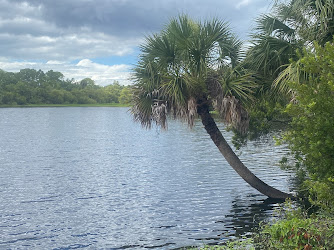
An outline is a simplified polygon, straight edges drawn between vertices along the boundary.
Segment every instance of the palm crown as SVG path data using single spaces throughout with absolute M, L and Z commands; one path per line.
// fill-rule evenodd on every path
M 251 83 L 250 77 L 245 81 L 236 80 L 236 69 L 239 62 L 241 43 L 231 32 L 227 24 L 216 19 L 204 22 L 196 22 L 184 15 L 172 20 L 160 34 L 155 34 L 147 37 L 145 44 L 141 46 L 142 53 L 138 64 L 135 70 L 135 81 L 136 79 L 134 105 L 132 109 L 135 118 L 148 128 L 154 121 L 166 129 L 166 116 L 168 112 L 175 118 L 187 121 L 192 127 L 197 110 L 197 105 L 204 100 L 209 102 L 214 101 L 216 108 L 220 111 L 225 121 L 232 124 L 241 131 L 245 132 L 248 124 L 248 115 L 241 105 L 240 98 L 249 98 L 255 85 Z M 224 74 L 216 74 L 219 70 Z

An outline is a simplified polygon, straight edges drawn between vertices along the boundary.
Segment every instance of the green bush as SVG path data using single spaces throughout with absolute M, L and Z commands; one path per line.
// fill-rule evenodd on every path
M 334 218 L 320 215 L 310 217 L 298 210 L 290 210 L 285 214 L 285 218 L 278 220 L 274 223 L 263 226 L 259 234 L 255 238 L 257 249 L 334 249 Z
M 333 44 L 327 43 L 323 48 L 315 44 L 315 50 L 311 52 L 305 52 L 305 56 L 300 61 L 300 71 L 308 75 L 308 80 L 303 83 L 297 83 L 293 82 L 289 84 L 295 96 L 294 102 L 287 105 L 286 112 L 293 118 L 289 129 L 284 137 L 284 141 L 288 143 L 291 150 L 295 157 L 298 167 L 302 167 L 308 175 L 309 180 L 304 182 L 304 187 L 310 192 L 310 200 L 314 205 L 319 205 L 324 209 L 332 209 L 334 205 L 334 123 L 334 48 Z

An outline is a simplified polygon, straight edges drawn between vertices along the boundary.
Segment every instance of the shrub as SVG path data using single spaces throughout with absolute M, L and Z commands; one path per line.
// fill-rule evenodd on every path
M 291 150 L 295 157 L 298 167 L 302 166 L 310 179 L 304 182 L 304 186 L 310 193 L 310 200 L 314 205 L 319 205 L 324 209 L 331 209 L 334 205 L 334 195 L 334 89 L 334 48 L 333 44 L 327 43 L 323 48 L 315 44 L 315 50 L 311 52 L 305 52 L 306 55 L 300 60 L 300 71 L 308 75 L 307 81 L 302 83 L 292 82 L 290 86 L 295 95 L 295 102 L 288 105 L 285 111 L 293 118 L 289 129 L 283 139 L 288 143 Z
M 268 224 L 263 226 L 260 233 L 255 238 L 257 249 L 330 249 L 334 249 L 334 218 L 320 215 L 310 217 L 298 210 L 287 211 L 284 219 L 280 219 L 272 224 Z

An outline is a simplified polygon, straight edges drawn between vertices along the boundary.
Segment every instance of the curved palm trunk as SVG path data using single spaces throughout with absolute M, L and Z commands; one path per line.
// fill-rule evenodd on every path
M 292 198 L 294 197 L 289 194 L 280 191 L 268 185 L 262 181 L 251 172 L 241 161 L 228 144 L 220 131 L 217 126 L 209 111 L 209 106 L 205 103 L 199 103 L 197 110 L 197 112 L 201 118 L 203 124 L 207 132 L 219 150 L 233 169 L 250 185 L 261 193 L 271 198 L 281 199 Z

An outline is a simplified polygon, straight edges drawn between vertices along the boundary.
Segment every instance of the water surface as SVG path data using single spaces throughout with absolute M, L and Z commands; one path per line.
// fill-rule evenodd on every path
M 170 249 L 192 245 L 219 243 L 231 237 L 246 234 L 261 220 L 271 218 L 275 204 L 245 183 L 227 164 L 199 123 L 191 131 L 186 125 L 173 121 L 169 121 L 169 131 L 163 132 L 158 129 L 145 130 L 138 124 L 134 123 L 126 108 L 107 108 L 70 107 L 66 108 L 0 108 L 0 249 L 73 249 L 77 248 L 98 249 L 124 249 L 157 248 Z M 277 163 L 287 150 L 283 146 L 275 147 L 271 139 L 255 143 L 251 143 L 239 153 L 242 160 L 253 172 L 266 182 L 283 191 L 289 191 L 289 179 L 290 173 L 280 170 Z M 226 133 L 228 141 L 232 135 Z

